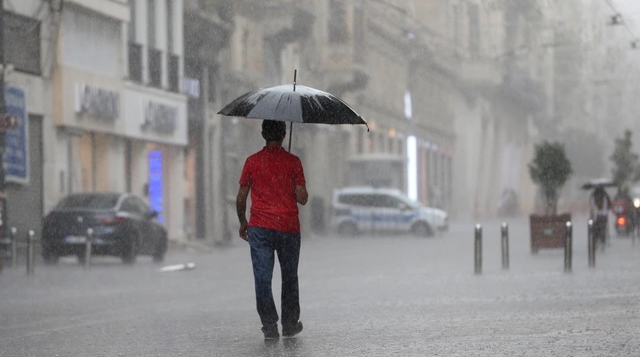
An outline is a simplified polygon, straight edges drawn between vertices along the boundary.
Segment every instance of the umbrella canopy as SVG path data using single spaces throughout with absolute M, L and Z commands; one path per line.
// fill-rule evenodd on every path
M 260 89 L 249 92 L 239 97 L 222 109 L 218 114 L 229 116 L 292 122 L 301 123 L 326 124 L 362 124 L 368 126 L 365 120 L 343 101 L 332 94 L 308 87 L 294 84 L 295 85 L 284 85 Z
M 604 188 L 607 187 L 613 187 L 617 186 L 611 179 L 605 178 L 598 178 L 600 179 L 595 179 L 588 182 L 582 185 L 582 188 L 586 190 L 593 189 L 600 187 Z

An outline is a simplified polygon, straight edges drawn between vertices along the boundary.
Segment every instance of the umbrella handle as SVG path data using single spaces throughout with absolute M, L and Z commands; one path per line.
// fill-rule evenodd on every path
M 291 151 L 292 136 L 293 132 L 292 130 L 293 126 L 293 122 L 290 122 L 289 140 L 289 154 Z
M 289 150 L 287 151 L 291 152 L 292 135 L 293 133 L 292 129 L 293 127 L 293 122 L 290 122 L 289 139 Z M 295 92 L 297 77 L 297 69 L 294 69 L 294 70 L 293 91 Z

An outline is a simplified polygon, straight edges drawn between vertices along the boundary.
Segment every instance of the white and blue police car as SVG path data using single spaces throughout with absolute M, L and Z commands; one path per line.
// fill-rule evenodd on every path
M 446 231 L 448 227 L 448 214 L 442 210 L 424 206 L 418 202 L 411 200 L 398 189 L 388 188 L 358 187 L 346 187 L 348 188 L 335 189 L 333 195 L 331 222 L 331 228 L 342 235 L 353 236 L 360 233 L 375 232 L 386 232 L 390 233 L 409 232 L 421 237 L 433 236 L 437 231 Z

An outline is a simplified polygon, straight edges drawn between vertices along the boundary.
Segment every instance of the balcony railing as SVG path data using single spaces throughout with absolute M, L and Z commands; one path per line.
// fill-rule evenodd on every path
M 142 83 L 142 75 L 143 71 L 142 60 L 142 45 L 134 43 L 129 43 L 128 56 L 129 78 L 134 81 Z
M 180 61 L 178 56 L 173 54 L 168 54 L 168 78 L 169 90 L 173 92 L 179 92 L 180 87 L 179 82 L 179 65 Z
M 160 50 L 149 48 L 148 51 L 148 57 L 149 79 L 149 84 L 154 87 L 161 88 L 162 86 L 162 53 Z

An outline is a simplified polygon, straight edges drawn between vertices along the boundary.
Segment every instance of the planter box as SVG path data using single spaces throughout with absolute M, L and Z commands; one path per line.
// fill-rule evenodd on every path
M 541 249 L 553 249 L 564 248 L 565 244 L 566 226 L 566 222 L 571 221 L 571 214 L 562 214 L 560 215 L 530 215 L 530 222 L 531 246 L 531 251 L 534 255 Z

